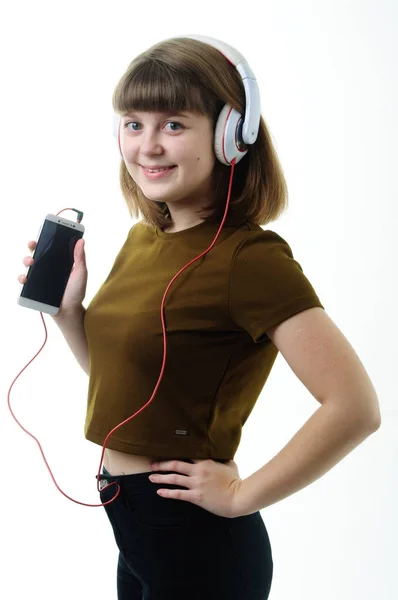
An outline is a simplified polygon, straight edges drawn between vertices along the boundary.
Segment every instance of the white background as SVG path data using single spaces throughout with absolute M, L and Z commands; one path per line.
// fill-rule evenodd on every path
M 7 394 L 12 381 L 43 344 L 44 331 L 39 313 L 16 305 L 20 287 L 16 276 L 25 271 L 21 262 L 29 240 L 35 238 L 45 214 L 71 206 L 83 210 L 89 278 L 86 305 L 104 281 L 132 223 L 118 186 L 119 158 L 112 132 L 112 92 L 132 58 L 160 39 L 196 32 L 221 39 L 242 51 L 257 76 L 262 98 L 262 113 L 269 127 L 289 185 L 290 208 L 282 218 L 266 227 L 285 237 L 329 314 L 354 347 L 374 383 L 382 409 L 382 427 L 326 475 L 303 491 L 261 511 L 271 539 L 275 568 L 270 600 L 374 600 L 392 600 L 398 596 L 396 572 L 397 516 L 397 445 L 396 370 L 397 366 L 396 277 L 397 184 L 394 175 L 397 158 L 397 4 L 391 0 L 318 0 L 218 3 L 93 1 L 45 2 L 36 0 L 3 4 L 0 15 L 1 98 L 0 127 L 2 223 L 1 250 L 2 267 L 1 322 L 2 345 L 0 438 L 1 442 L 1 584 L 6 600 L 87 598 L 116 599 L 116 545 L 103 508 L 88 508 L 67 500 L 55 487 L 35 441 L 19 428 L 8 411 Z M 49 334 L 46 348 L 18 380 L 11 391 L 11 406 L 21 423 L 39 438 L 59 487 L 73 498 L 86 503 L 99 503 L 95 480 L 102 448 L 85 440 L 83 430 L 88 379 L 78 365 L 51 318 L 45 316 Z M 271 460 L 319 406 L 279 355 L 268 381 L 245 428 L 235 459 L 244 478 Z

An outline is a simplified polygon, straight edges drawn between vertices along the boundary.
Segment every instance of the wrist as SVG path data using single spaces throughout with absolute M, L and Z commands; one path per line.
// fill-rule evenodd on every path
M 254 505 L 253 499 L 253 495 L 250 490 L 251 482 L 249 478 L 241 480 L 239 487 L 236 491 L 233 501 L 232 514 L 232 518 L 240 517 L 249 515 L 255 513 L 262 508 Z
M 57 314 L 52 316 L 55 322 L 59 323 L 71 321 L 81 318 L 84 316 L 86 310 L 82 304 L 77 306 L 66 310 L 61 308 Z

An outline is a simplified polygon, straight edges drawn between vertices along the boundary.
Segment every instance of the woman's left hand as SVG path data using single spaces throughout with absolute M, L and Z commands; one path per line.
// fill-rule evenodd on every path
M 229 518 L 240 516 L 234 513 L 237 504 L 236 498 L 242 484 L 242 480 L 239 475 L 237 464 L 232 460 L 225 463 L 220 463 L 210 459 L 206 460 L 194 460 L 195 465 L 177 460 L 154 462 L 151 466 L 153 471 L 163 470 L 170 471 L 176 471 L 182 475 L 176 473 L 168 474 L 153 474 L 148 478 L 153 482 L 159 484 L 171 484 L 186 487 L 188 490 L 170 489 L 160 489 L 156 492 L 163 497 L 191 502 L 216 515 Z

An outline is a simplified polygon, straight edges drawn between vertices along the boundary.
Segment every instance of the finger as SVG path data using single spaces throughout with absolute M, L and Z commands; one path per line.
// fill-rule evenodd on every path
M 195 504 L 197 504 L 195 491 L 191 490 L 182 490 L 176 489 L 178 490 L 165 489 L 161 489 L 157 490 L 157 494 L 165 498 L 175 499 L 180 500 L 186 501 Z
M 188 488 L 189 486 L 187 485 L 189 478 L 183 475 L 172 473 L 174 474 L 166 474 L 168 475 L 160 474 L 154 474 L 149 476 L 149 480 L 160 485 L 169 484 L 176 485 Z
M 26 266 L 29 266 L 33 264 L 34 263 L 34 259 L 31 257 L 26 256 L 23 260 L 23 264 Z
M 79 239 L 75 246 L 75 257 L 79 259 L 85 266 L 85 240 L 83 239 Z
M 172 460 L 173 461 L 153 462 L 151 466 L 153 471 L 161 470 L 166 471 L 176 471 L 187 475 L 191 475 L 194 465 L 180 461 Z
M 32 251 L 34 250 L 37 244 L 36 241 L 30 241 L 28 244 L 28 248 Z
M 19 275 L 18 277 L 18 281 L 22 284 L 26 283 L 27 279 L 28 278 L 24 275 Z

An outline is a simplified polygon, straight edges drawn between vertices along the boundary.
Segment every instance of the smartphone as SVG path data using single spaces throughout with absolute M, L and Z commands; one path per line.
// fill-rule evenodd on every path
M 37 243 L 33 256 L 35 263 L 29 267 L 27 274 L 27 281 L 22 286 L 17 302 L 22 306 L 53 315 L 58 313 L 69 277 L 74 263 L 74 248 L 78 240 L 83 237 L 84 229 L 83 225 L 56 215 L 47 214 L 39 231 Z

